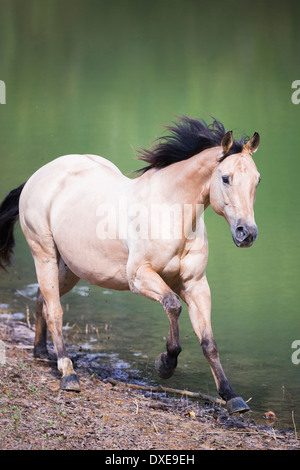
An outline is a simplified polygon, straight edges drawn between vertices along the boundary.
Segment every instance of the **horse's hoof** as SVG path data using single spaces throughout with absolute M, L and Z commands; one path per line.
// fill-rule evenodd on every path
M 35 358 L 40 359 L 48 359 L 50 358 L 49 353 L 47 349 L 47 347 L 35 346 L 34 347 L 33 353 Z
M 73 391 L 80 392 L 80 383 L 77 374 L 74 373 L 69 375 L 64 376 L 61 378 L 60 387 L 61 390 L 69 391 Z
M 235 412 L 243 413 L 249 411 L 250 411 L 250 409 L 248 405 L 246 404 L 242 398 L 237 396 L 231 399 L 226 403 L 226 407 L 228 410 L 230 414 L 237 413 Z
M 176 368 L 177 364 L 177 358 L 175 358 L 170 356 L 166 353 L 161 353 L 157 358 L 155 362 L 155 368 L 158 374 L 161 378 L 166 379 L 170 378 L 173 374 Z

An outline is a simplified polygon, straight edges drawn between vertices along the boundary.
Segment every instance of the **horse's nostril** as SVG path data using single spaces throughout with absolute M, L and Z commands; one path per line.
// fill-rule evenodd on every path
M 241 226 L 237 226 L 236 231 L 236 235 L 237 239 L 241 241 L 245 239 L 248 235 L 249 232 L 248 231 L 244 226 L 240 225 Z
M 241 246 L 245 247 L 247 246 L 251 246 L 256 239 L 257 237 L 257 229 L 256 225 L 252 225 L 250 226 L 246 224 L 240 224 L 235 227 L 235 228 L 233 232 L 233 238 L 237 246 Z

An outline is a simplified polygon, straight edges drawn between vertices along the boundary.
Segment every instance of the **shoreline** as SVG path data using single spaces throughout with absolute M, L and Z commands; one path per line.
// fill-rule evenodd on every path
M 0 450 L 111 450 L 115 451 L 130 450 L 196 451 L 201 450 L 300 450 L 300 441 L 296 432 L 274 429 L 273 427 L 260 425 L 253 420 L 237 415 L 229 415 L 225 408 L 201 400 L 197 401 L 180 397 L 168 397 L 163 394 L 147 392 L 133 389 L 120 382 L 115 385 L 98 377 L 89 370 L 79 369 L 81 393 L 61 391 L 59 387 L 60 374 L 57 370 L 55 361 L 39 360 L 34 359 L 32 354 L 34 333 L 24 321 L 0 321 L 0 338 L 5 346 L 5 358 L 0 354 Z

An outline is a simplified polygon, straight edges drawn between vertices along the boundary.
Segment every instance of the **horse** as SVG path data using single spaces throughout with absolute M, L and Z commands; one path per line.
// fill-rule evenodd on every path
M 249 407 L 239 395 L 234 392 L 223 370 L 211 325 L 211 296 L 206 274 L 208 255 L 207 235 L 202 213 L 210 205 L 215 213 L 224 217 L 230 227 L 233 240 L 237 247 L 250 247 L 256 239 L 258 232 L 254 217 L 255 196 L 260 177 L 252 156 L 259 146 L 260 138 L 256 131 L 251 138 L 243 136 L 240 140 L 234 140 L 232 131 L 226 131 L 224 125 L 213 117 L 211 123 L 182 116 L 166 128 L 169 134 L 157 139 L 150 149 L 139 149 L 138 158 L 147 164 L 134 175 L 125 175 L 110 161 L 100 156 L 72 154 L 59 157 L 38 169 L 27 181 L 9 193 L 0 206 L 0 265 L 5 271 L 10 264 L 15 243 L 13 232 L 15 222 L 19 219 L 22 230 L 32 253 L 39 287 L 36 308 L 36 327 L 34 345 L 34 357 L 47 358 L 46 332 L 50 332 L 57 358 L 57 367 L 61 374 L 60 386 L 62 390 L 80 391 L 79 378 L 67 353 L 62 332 L 63 314 L 60 297 L 71 290 L 80 279 L 104 288 L 131 291 L 161 304 L 169 320 L 169 331 L 166 343 L 166 352 L 161 353 L 155 361 L 155 369 L 162 378 L 170 378 L 175 370 L 181 349 L 179 334 L 179 319 L 183 301 L 187 306 L 191 323 L 213 375 L 218 393 L 225 402 L 229 413 L 249 411 Z M 172 208 L 172 215 L 164 212 L 162 217 L 158 216 L 157 208 Z

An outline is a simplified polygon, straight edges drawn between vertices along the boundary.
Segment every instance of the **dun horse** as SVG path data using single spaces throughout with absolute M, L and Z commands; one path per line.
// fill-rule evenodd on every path
M 62 333 L 63 312 L 59 298 L 72 289 L 80 279 L 110 289 L 129 290 L 161 303 L 169 320 L 169 331 L 165 352 L 159 355 L 155 364 L 158 374 L 164 378 L 171 377 L 177 365 L 177 358 L 181 350 L 179 335 L 180 297 L 187 305 L 191 322 L 213 374 L 219 395 L 224 399 L 230 412 L 243 412 L 250 409 L 243 399 L 234 392 L 223 370 L 211 326 L 211 297 L 206 275 L 208 246 L 201 208 L 206 209 L 210 204 L 215 212 L 225 218 L 230 227 L 234 243 L 239 247 L 250 247 L 258 236 L 253 209 L 256 190 L 260 177 L 252 157 L 259 145 L 259 136 L 256 132 L 251 139 L 234 141 L 231 131 L 225 132 L 224 125 L 215 119 L 209 126 L 203 121 L 182 117 L 173 126 L 168 127 L 169 135 L 159 139 L 151 150 L 141 150 L 139 158 L 147 164 L 134 179 L 123 175 L 113 163 L 101 157 L 93 155 L 68 155 L 58 158 L 42 167 L 24 184 L 10 192 L 0 207 L 0 257 L 2 269 L 9 265 L 14 245 L 13 228 L 18 217 L 34 259 L 39 287 L 34 348 L 35 357 L 47 357 L 46 332 L 50 332 L 57 356 L 57 366 L 62 375 L 61 388 L 67 390 L 80 390 L 79 379 L 67 354 Z M 167 222 L 170 229 L 170 218 L 153 216 L 153 207 L 180 208 L 172 213 L 173 221 L 169 236 L 162 236 Z M 120 201 L 126 201 L 126 209 L 120 209 Z

